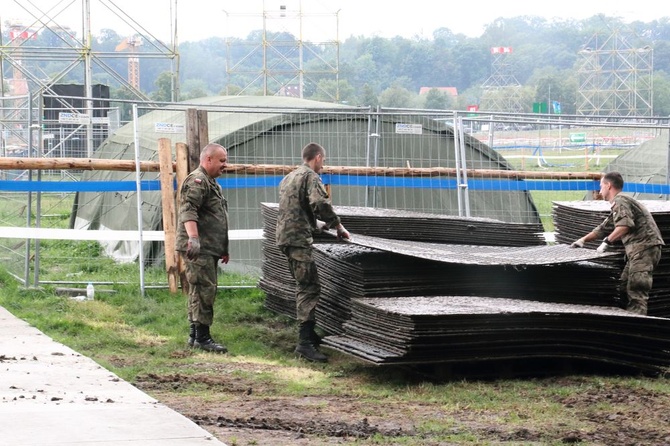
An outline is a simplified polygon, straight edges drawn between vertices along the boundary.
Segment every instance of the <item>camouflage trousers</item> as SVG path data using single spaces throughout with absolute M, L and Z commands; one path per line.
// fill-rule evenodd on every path
M 646 315 L 648 305 L 649 293 L 652 288 L 653 280 L 653 271 L 659 262 L 661 255 L 661 245 L 641 251 L 630 258 L 628 258 L 621 275 L 621 288 L 626 291 L 627 303 L 626 310 L 639 314 Z
M 317 268 L 312 255 L 312 248 L 304 248 L 285 246 L 280 248 L 287 258 L 291 273 L 296 282 L 295 299 L 296 297 L 296 314 L 299 322 L 315 320 L 315 309 L 319 300 L 321 288 L 318 276 Z
M 188 315 L 189 321 L 211 326 L 213 322 L 213 309 L 217 288 L 218 257 L 207 255 L 200 256 L 195 260 L 188 260 L 185 255 L 181 255 L 185 266 L 185 274 L 189 285 L 188 302 Z

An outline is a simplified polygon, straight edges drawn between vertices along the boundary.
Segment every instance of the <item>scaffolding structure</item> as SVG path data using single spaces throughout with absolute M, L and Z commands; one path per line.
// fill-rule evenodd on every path
M 521 97 L 521 85 L 514 75 L 514 70 L 509 58 L 512 53 L 512 47 L 491 47 L 492 63 L 492 73 L 481 86 L 483 92 L 479 108 L 481 111 L 518 113 L 523 112 Z
M 578 71 L 579 79 L 579 88 L 577 100 L 577 114 L 590 116 L 599 115 L 617 117 L 653 116 L 653 48 L 645 43 L 630 30 L 622 26 L 613 29 L 608 25 L 604 30 L 596 32 L 579 52 L 580 59 Z
M 28 2 L 21 0 L 11 0 L 22 13 L 21 21 L 15 20 L 4 23 L 8 30 L 0 35 L 0 107 L 3 111 L 0 117 L 0 129 L 2 133 L 1 154 L 6 155 L 5 147 L 10 140 L 23 147 L 31 154 L 41 154 L 43 142 L 41 114 L 29 116 L 21 113 L 26 110 L 41 110 L 41 105 L 34 102 L 50 96 L 59 101 L 63 111 L 77 115 L 78 132 L 83 132 L 89 157 L 93 151 L 94 105 L 94 73 L 130 93 L 123 99 L 151 100 L 137 85 L 131 82 L 127 74 L 115 69 L 112 59 L 128 58 L 129 53 L 97 50 L 91 28 L 92 9 L 101 15 L 100 22 L 107 22 L 112 17 L 132 29 L 134 34 L 142 37 L 148 48 L 144 51 L 132 53 L 130 57 L 143 58 L 163 58 L 170 61 L 173 83 L 172 100 L 178 100 L 179 57 L 177 47 L 176 17 L 177 13 L 177 0 L 161 0 L 169 3 L 172 36 L 169 43 L 165 43 L 134 18 L 132 7 L 121 7 L 111 0 L 82 0 L 79 4 L 72 2 L 35 0 Z M 78 109 L 72 106 L 72 101 L 58 96 L 55 86 L 70 83 L 83 84 L 84 105 Z M 63 22 L 65 16 L 81 18 L 80 34 Z M 3 77 L 9 73 L 13 76 L 10 80 Z M 134 8 L 142 8 L 142 4 L 136 3 Z
M 227 75 L 226 94 L 230 95 L 261 94 L 265 96 L 286 96 L 303 98 L 318 93 L 334 102 L 339 102 L 339 12 L 305 12 L 301 0 L 267 1 L 263 0 L 263 13 L 236 13 L 224 10 L 227 20 L 237 20 L 242 17 L 251 18 L 251 22 L 260 25 L 261 33 L 254 33 L 259 29 L 249 29 L 250 35 L 245 39 L 226 37 L 227 54 L 226 69 Z M 335 88 L 325 88 L 321 81 L 333 81 Z

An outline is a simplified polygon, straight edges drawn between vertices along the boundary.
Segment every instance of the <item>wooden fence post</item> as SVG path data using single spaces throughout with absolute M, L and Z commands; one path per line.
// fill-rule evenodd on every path
M 170 140 L 166 138 L 161 138 L 158 142 L 160 168 L 160 178 L 162 202 L 163 225 L 165 236 L 165 258 L 169 289 L 171 293 L 176 293 L 178 289 L 177 283 L 178 271 L 176 247 L 176 229 L 175 206 L 175 197 L 173 181 L 172 151 Z
M 208 116 L 206 110 L 186 109 L 186 136 L 188 148 L 188 172 L 192 171 L 199 166 L 201 149 L 209 143 L 208 130 Z

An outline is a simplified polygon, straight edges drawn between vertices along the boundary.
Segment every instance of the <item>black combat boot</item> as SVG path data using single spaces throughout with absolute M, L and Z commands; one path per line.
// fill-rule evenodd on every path
M 317 362 L 327 362 L 328 358 L 322 353 L 318 351 L 312 342 L 311 334 L 314 330 L 315 321 L 306 321 L 300 323 L 299 332 L 299 342 L 295 349 L 295 353 L 310 361 Z
M 312 343 L 315 347 L 319 347 L 321 345 L 322 341 L 321 337 L 316 333 L 314 324 L 312 324 L 310 330 L 310 339 Z
M 196 323 L 195 325 L 196 333 L 194 342 L 193 347 L 201 349 L 206 351 L 218 353 L 226 353 L 228 350 L 224 345 L 216 343 L 211 337 L 210 333 L 209 326 L 207 325 Z
M 188 341 L 188 346 L 193 348 L 194 344 L 196 335 L 196 327 L 194 322 L 190 322 L 189 336 Z

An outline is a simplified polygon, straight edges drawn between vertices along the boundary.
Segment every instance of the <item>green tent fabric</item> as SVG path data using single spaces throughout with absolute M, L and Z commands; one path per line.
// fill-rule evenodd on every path
M 323 145 L 327 151 L 327 164 L 337 166 L 358 166 L 375 165 L 385 167 L 456 167 L 453 132 L 450 125 L 414 112 L 388 112 L 372 116 L 369 111 L 340 105 L 287 97 L 223 96 L 190 101 L 195 107 L 208 109 L 209 141 L 220 143 L 229 150 L 229 163 L 295 165 L 301 164 L 300 149 L 312 140 Z M 388 187 L 333 185 L 332 189 L 333 203 L 337 205 L 364 206 L 458 215 L 458 197 L 455 189 L 430 189 L 410 187 Z M 136 192 L 78 193 L 71 226 L 80 229 L 132 230 L 137 228 Z M 539 214 L 528 191 L 469 190 L 468 194 L 471 216 L 491 218 L 509 222 L 532 223 L 540 222 Z M 278 201 L 277 188 L 273 186 L 224 190 L 229 203 L 230 229 L 259 229 L 263 226 L 259 203 Z M 157 160 L 158 138 L 169 138 L 173 144 L 186 141 L 184 135 L 155 132 L 155 123 L 167 123 L 183 127 L 186 114 L 181 110 L 159 109 L 145 114 L 138 119 L 140 154 L 141 160 Z M 511 166 L 499 154 L 469 135 L 465 135 L 465 157 L 468 169 L 511 170 Z M 96 158 L 135 160 L 133 123 L 129 123 L 110 136 L 96 151 Z M 144 231 L 162 229 L 161 193 L 142 191 L 142 214 Z M 234 241 L 231 246 L 232 258 L 255 267 L 260 267 L 261 257 L 260 240 Z M 120 241 L 105 244 L 106 253 L 121 261 L 135 261 L 138 256 L 137 243 Z M 83 175 L 84 181 L 135 181 L 135 172 L 91 171 Z M 161 259 L 162 243 L 145 242 L 146 259 Z M 142 173 L 142 180 L 157 179 L 158 173 Z M 412 132 L 398 132 L 398 124 L 419 130 Z
M 653 184 L 667 184 L 668 168 L 668 158 L 670 150 L 669 143 L 669 134 L 667 130 L 662 130 L 658 136 L 641 144 L 617 157 L 605 167 L 604 172 L 617 171 L 621 173 L 626 183 Z M 665 195 L 659 195 L 639 193 L 630 194 L 639 199 L 649 200 L 660 199 L 666 199 Z

